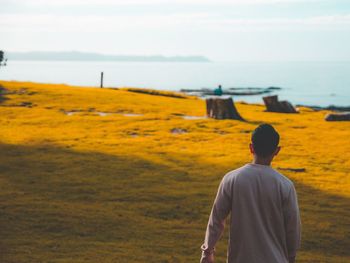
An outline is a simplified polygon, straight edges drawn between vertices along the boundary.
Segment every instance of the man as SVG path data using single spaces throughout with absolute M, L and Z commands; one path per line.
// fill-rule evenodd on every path
M 221 96 L 223 93 L 221 84 L 220 86 L 219 84 L 218 89 L 217 87 L 214 91 L 214 95 Z
M 230 233 L 227 256 L 227 263 L 295 263 L 296 252 L 300 245 L 301 231 L 300 218 L 297 197 L 293 183 L 287 178 L 269 166 L 273 159 L 280 151 L 279 140 L 279 135 L 271 125 L 264 124 L 257 127 L 252 134 L 251 139 L 250 150 L 254 157 L 252 162 L 228 173 L 222 179 L 212 208 L 207 227 L 204 243 L 201 247 L 202 253 L 201 263 L 213 263 L 215 247 L 224 230 L 226 216 L 231 212 Z

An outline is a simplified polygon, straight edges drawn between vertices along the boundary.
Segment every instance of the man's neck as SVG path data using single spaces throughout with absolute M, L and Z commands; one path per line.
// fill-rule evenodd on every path
M 264 165 L 269 166 L 271 165 L 272 159 L 268 158 L 264 158 L 254 157 L 253 161 L 251 162 L 254 164 Z

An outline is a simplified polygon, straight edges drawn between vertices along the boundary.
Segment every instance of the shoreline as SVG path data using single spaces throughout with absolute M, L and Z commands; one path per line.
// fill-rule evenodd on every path
M 223 94 L 220 96 L 227 97 L 231 97 L 235 96 L 233 101 L 242 102 L 248 104 L 255 104 L 264 105 L 263 101 L 263 97 L 265 96 L 280 95 L 273 92 L 279 91 L 284 88 L 271 86 L 266 88 L 258 87 L 244 87 L 230 88 L 226 90 L 223 90 Z M 310 105 L 306 104 L 292 103 L 296 107 L 305 107 L 310 108 L 316 111 L 327 110 L 335 111 L 340 112 L 345 112 L 350 111 L 350 104 L 347 106 L 330 104 L 327 106 L 323 106 L 310 104 Z M 221 97 L 214 94 L 214 89 L 201 88 L 203 89 L 182 89 L 177 92 L 184 94 L 197 97 L 203 99 L 205 99 L 212 96 L 217 97 Z M 262 103 L 256 102 L 249 102 L 244 100 L 243 98 L 253 96 L 259 96 L 260 94 Z
M 324 107 L 313 105 L 307 105 L 297 104 L 294 106 L 299 107 L 305 107 L 310 108 L 316 111 L 327 110 L 341 112 L 346 112 L 350 111 L 350 106 L 342 106 L 330 105 L 326 107 Z
M 271 86 L 266 88 L 258 87 L 242 87 L 230 88 L 229 91 L 224 90 L 223 96 L 235 96 L 234 101 L 246 104 L 257 105 L 264 105 L 264 103 L 254 102 L 247 102 L 242 98 L 247 97 L 261 95 L 274 95 L 273 92 L 277 90 L 282 90 L 283 88 L 279 87 Z M 126 87 L 107 87 L 103 87 L 103 89 L 129 89 L 136 93 L 138 89 L 142 93 L 172 93 L 177 94 L 180 96 L 184 95 L 193 96 L 204 100 L 207 96 L 213 96 L 213 91 L 206 88 L 198 89 L 184 89 L 176 90 L 156 89 L 152 88 L 132 87 L 124 86 Z M 350 112 L 350 105 L 347 106 L 330 104 L 327 106 L 323 106 L 312 104 L 301 104 L 297 103 L 292 105 L 296 107 L 304 107 L 312 109 L 316 111 L 327 110 L 339 112 Z M 1 82 L 16 83 L 27 83 L 43 85 L 62 85 L 71 87 L 76 88 L 94 88 L 101 89 L 100 87 L 94 86 L 86 86 L 74 85 L 63 83 L 49 83 L 30 81 L 6 80 L 0 79 L 0 89 L 1 87 Z M 206 94 L 201 94 L 203 92 Z

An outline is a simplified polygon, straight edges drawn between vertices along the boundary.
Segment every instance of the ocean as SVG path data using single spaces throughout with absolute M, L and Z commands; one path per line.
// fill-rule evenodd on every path
M 350 106 L 350 62 L 210 62 L 206 63 L 192 62 L 129 62 L 67 61 L 8 61 L 7 66 L 0 68 L 0 80 L 7 80 L 28 81 L 46 83 L 61 83 L 73 85 L 100 86 L 100 72 L 104 71 L 104 87 L 135 87 L 177 91 L 181 89 L 187 89 L 216 88 L 220 83 L 224 90 L 233 87 L 256 87 L 263 88 L 272 86 L 283 88 L 279 90 L 275 90 L 273 94 L 279 95 L 280 100 L 288 100 L 294 104 L 321 106 Z M 251 103 L 262 103 L 262 94 L 252 96 L 234 96 L 234 101 L 245 101 Z

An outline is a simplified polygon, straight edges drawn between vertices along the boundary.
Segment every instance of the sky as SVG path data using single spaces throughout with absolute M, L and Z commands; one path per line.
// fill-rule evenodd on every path
M 167 56 L 184 55 L 202 55 L 216 61 L 350 61 L 350 0 L 0 0 L 0 49 L 7 51 L 81 51 L 123 55 L 163 55 Z

